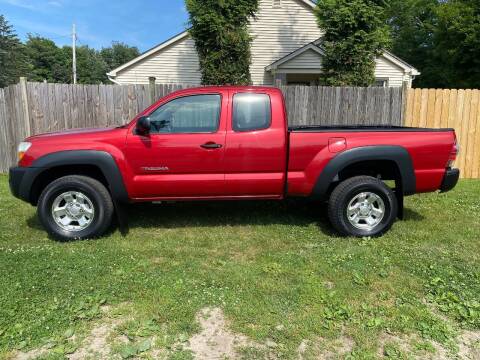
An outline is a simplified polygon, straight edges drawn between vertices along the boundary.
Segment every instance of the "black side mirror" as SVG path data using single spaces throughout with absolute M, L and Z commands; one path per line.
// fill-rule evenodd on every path
M 141 116 L 137 121 L 136 128 L 136 134 L 141 135 L 146 135 L 150 132 L 151 128 L 151 123 L 149 117 L 145 116 Z

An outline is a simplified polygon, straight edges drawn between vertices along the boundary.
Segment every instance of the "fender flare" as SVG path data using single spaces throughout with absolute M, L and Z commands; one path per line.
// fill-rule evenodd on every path
M 128 193 L 124 184 L 123 177 L 117 164 L 111 154 L 105 151 L 91 150 L 72 150 L 70 151 L 62 151 L 49 154 L 41 157 L 33 162 L 32 166 L 28 168 L 27 174 L 23 178 L 20 190 L 21 197 L 30 201 L 31 197 L 31 192 L 32 186 L 37 178 L 44 172 L 55 167 L 61 166 L 92 165 L 98 167 L 107 181 L 110 193 L 115 202 L 124 203 L 129 203 Z
M 416 189 L 416 180 L 413 163 L 410 155 L 404 147 L 398 146 L 364 146 L 350 149 L 339 154 L 332 159 L 325 167 L 319 176 L 313 189 L 312 196 L 317 199 L 325 199 L 330 186 L 338 174 L 349 165 L 364 161 L 377 161 L 386 160 L 395 162 L 399 170 L 402 184 L 403 195 L 411 195 L 415 193 Z

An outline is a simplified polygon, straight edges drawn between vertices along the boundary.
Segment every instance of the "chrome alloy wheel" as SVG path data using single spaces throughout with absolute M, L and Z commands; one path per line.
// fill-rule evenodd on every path
M 93 221 L 95 213 L 92 201 L 85 195 L 79 192 L 70 191 L 60 194 L 54 201 L 51 210 L 52 216 L 56 224 L 65 231 L 78 232 L 87 228 Z
M 384 202 L 380 196 L 371 192 L 363 192 L 356 195 L 350 202 L 347 208 L 347 217 L 351 225 L 360 230 L 372 231 L 383 219 L 385 215 L 385 206 Z

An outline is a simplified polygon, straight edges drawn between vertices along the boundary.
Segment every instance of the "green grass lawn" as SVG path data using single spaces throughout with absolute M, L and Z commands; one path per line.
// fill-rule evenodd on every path
M 99 240 L 64 243 L 53 242 L 43 231 L 36 217 L 35 209 L 9 195 L 7 176 L 0 177 L 0 358 L 11 358 L 19 351 L 43 348 L 42 358 L 61 358 L 76 351 L 94 327 L 115 320 L 115 331 L 107 339 L 112 345 L 112 356 L 154 357 L 156 348 L 166 358 L 192 358 L 184 343 L 202 329 L 195 317 L 203 308 L 221 308 L 227 320 L 229 331 L 246 336 L 254 343 L 262 346 L 243 346 L 237 355 L 246 358 L 313 358 L 327 347 L 340 357 L 375 358 L 381 355 L 391 358 L 434 355 L 439 346 L 453 356 L 460 350 L 458 337 L 467 330 L 477 335 L 480 327 L 480 181 L 463 181 L 451 193 L 420 195 L 406 198 L 406 219 L 396 223 L 387 235 L 379 239 L 350 239 L 336 237 L 328 224 L 324 209 L 294 202 L 251 202 L 229 203 L 140 205 L 130 209 L 130 233 L 124 237 L 116 230 Z M 334 345 L 337 340 L 351 345 L 342 350 Z M 408 348 L 399 340 L 411 339 Z

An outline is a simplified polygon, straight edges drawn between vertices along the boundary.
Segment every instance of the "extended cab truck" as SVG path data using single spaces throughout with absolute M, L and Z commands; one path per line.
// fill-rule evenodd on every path
M 329 217 L 333 226 L 340 234 L 348 236 L 378 236 L 386 232 L 402 213 L 404 196 L 422 192 L 447 191 L 456 186 L 460 171 L 450 168 L 457 155 L 456 135 L 452 129 L 429 129 L 390 127 L 288 127 L 284 99 L 280 90 L 268 87 L 205 87 L 184 90 L 170 94 L 147 109 L 126 125 L 117 128 L 75 130 L 32 136 L 19 145 L 19 165 L 9 171 L 11 191 L 17 197 L 38 207 L 39 219 L 50 234 L 61 240 L 88 238 L 102 235 L 111 223 L 115 210 L 128 203 L 163 201 L 206 200 L 284 199 L 288 197 L 302 197 L 328 202 Z M 395 188 L 388 187 L 384 180 L 394 180 Z

